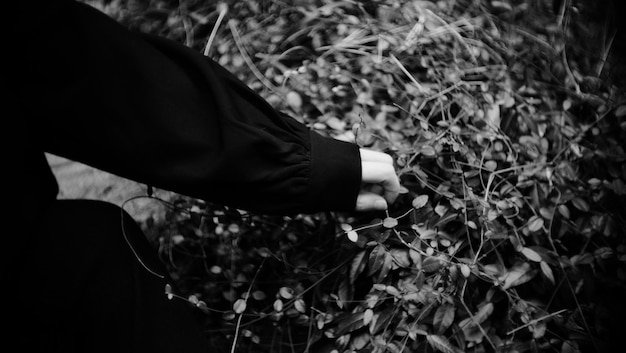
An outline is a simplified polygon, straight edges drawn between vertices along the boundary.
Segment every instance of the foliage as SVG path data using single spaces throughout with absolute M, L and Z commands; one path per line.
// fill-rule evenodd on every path
M 292 351 L 437 352 L 604 352 L 620 341 L 626 274 L 625 168 L 626 110 L 623 87 L 608 72 L 618 68 L 619 61 L 609 56 L 610 46 L 598 42 L 595 56 L 582 49 L 574 7 L 553 8 L 544 1 L 341 1 L 245 2 L 210 3 L 195 1 L 112 2 L 99 8 L 136 28 L 165 35 L 206 53 L 236 74 L 275 106 L 322 133 L 392 154 L 406 191 L 386 214 L 325 214 L 266 217 L 182 197 L 166 222 L 152 229 L 178 283 L 170 294 L 197 305 L 212 339 L 222 338 L 242 351 L 270 351 L 286 347 Z

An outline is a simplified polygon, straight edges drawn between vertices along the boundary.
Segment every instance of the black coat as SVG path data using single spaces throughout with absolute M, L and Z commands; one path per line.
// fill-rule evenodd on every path
M 213 202 L 262 213 L 309 213 L 328 210 L 340 211 L 353 209 L 360 184 L 360 162 L 357 145 L 323 137 L 292 118 L 278 112 L 229 72 L 199 52 L 167 39 L 132 32 L 97 10 L 76 1 L 16 1 L 3 16 L 9 20 L 9 45 L 4 45 L 8 63 L 3 73 L 3 84 L 9 93 L 5 110 L 18 126 L 7 131 L 17 143 L 10 153 L 19 155 L 17 170 L 12 170 L 9 177 L 17 190 L 30 192 L 28 204 L 55 197 L 57 192 L 43 159 L 44 151 L 59 155 L 138 182 Z

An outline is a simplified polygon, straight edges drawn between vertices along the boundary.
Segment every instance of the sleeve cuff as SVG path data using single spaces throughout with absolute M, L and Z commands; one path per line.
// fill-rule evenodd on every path
M 362 174 L 359 147 L 355 144 L 323 136 L 311 130 L 310 134 L 311 144 L 311 157 L 310 185 L 307 205 L 311 205 L 311 211 L 319 210 L 348 211 L 354 210 L 358 193 L 360 189 Z

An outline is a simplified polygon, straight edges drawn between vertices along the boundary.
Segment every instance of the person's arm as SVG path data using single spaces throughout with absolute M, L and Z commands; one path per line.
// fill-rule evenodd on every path
M 362 171 L 373 169 L 362 166 L 359 146 L 321 136 L 293 119 L 278 112 L 229 72 L 208 58 L 191 49 L 167 39 L 133 33 L 98 11 L 80 3 L 61 1 L 64 7 L 30 32 L 40 36 L 36 47 L 25 46 L 16 51 L 20 79 L 16 80 L 16 88 L 33 120 L 29 137 L 44 150 L 133 180 L 194 197 L 239 208 L 267 213 L 308 213 L 326 210 L 347 211 L 355 208 L 362 181 Z M 361 203 L 360 210 L 376 207 Z

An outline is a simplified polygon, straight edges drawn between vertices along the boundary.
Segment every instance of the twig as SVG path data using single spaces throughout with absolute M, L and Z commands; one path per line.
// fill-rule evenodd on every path
M 233 339 L 233 342 L 231 346 L 231 353 L 234 353 L 236 348 L 239 332 L 239 331 L 241 327 L 241 321 L 243 317 L 243 312 L 239 314 L 239 316 L 237 322 Z M 246 303 L 250 295 L 253 285 L 256 280 L 257 277 L 267 258 L 263 258 L 263 260 L 259 266 L 248 288 L 245 299 Z
M 276 91 L 276 87 L 262 74 L 254 64 L 247 53 L 241 42 L 241 38 L 232 19 L 228 21 L 228 24 L 234 39 L 237 47 L 244 60 L 252 72 L 257 78 L 265 86 L 272 91 Z
M 228 12 L 228 8 L 227 4 L 220 4 L 219 3 L 218 8 L 220 8 L 220 12 L 218 17 L 210 35 L 206 45 L 204 49 L 204 55 L 208 57 L 213 42 L 219 28 L 223 19 L 227 13 Z
M 408 71 L 400 61 L 392 54 L 390 57 L 392 60 L 401 70 L 417 87 L 420 91 L 424 92 L 426 91 L 422 85 L 418 82 L 412 74 L 408 72 Z
M 506 335 L 510 335 L 520 330 L 529 326 L 534 325 L 541 321 L 560 314 L 568 310 L 566 309 L 562 309 L 558 311 L 544 316 L 537 319 L 530 320 L 529 322 L 510 331 L 506 333 Z

